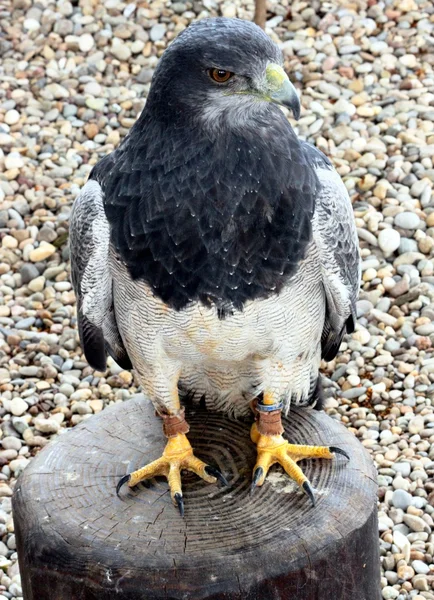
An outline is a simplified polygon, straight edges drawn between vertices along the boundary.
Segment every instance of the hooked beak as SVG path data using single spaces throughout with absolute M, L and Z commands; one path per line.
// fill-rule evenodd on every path
M 289 79 L 282 67 L 274 63 L 269 63 L 266 69 L 266 78 L 267 92 L 270 100 L 275 103 L 282 105 L 292 110 L 293 116 L 297 121 L 300 117 L 300 102 L 295 88 Z

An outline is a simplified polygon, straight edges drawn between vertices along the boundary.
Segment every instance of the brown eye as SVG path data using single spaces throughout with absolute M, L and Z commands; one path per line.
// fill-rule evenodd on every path
M 233 75 L 233 73 L 222 69 L 214 68 L 209 71 L 210 76 L 213 80 L 219 83 L 223 83 L 229 80 Z

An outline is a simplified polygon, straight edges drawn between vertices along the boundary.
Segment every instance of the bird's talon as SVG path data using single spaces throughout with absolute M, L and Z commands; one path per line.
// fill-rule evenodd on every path
M 142 483 L 149 487 L 151 478 L 162 476 L 168 480 L 172 501 L 177 506 L 182 516 L 184 513 L 184 503 L 182 492 L 181 474 L 184 470 L 191 471 L 208 483 L 215 483 L 218 479 L 222 484 L 229 485 L 225 477 L 214 467 L 208 465 L 194 455 L 193 450 L 185 434 L 179 434 L 169 437 L 162 456 L 149 464 L 125 476 L 118 482 L 117 489 L 117 494 L 123 484 L 128 482 L 130 488 Z
M 291 444 L 279 434 L 264 434 L 259 432 L 257 424 L 255 422 L 252 426 L 251 437 L 256 444 L 258 454 L 253 476 L 252 491 L 258 485 L 262 484 L 271 466 L 277 463 L 281 465 L 289 477 L 295 481 L 303 490 L 310 499 L 314 507 L 315 503 L 315 497 L 313 489 L 303 472 L 297 463 L 302 460 L 315 458 L 332 459 L 335 454 L 340 454 L 349 459 L 348 453 L 335 446 L 315 446 Z M 275 427 L 278 421 L 272 423 Z M 261 474 L 257 473 L 261 468 Z
M 120 493 L 119 495 L 120 490 L 124 484 L 130 481 L 132 475 L 128 474 L 121 477 L 116 486 L 116 493 L 119 498 L 120 498 Z
M 312 503 L 313 508 L 314 507 L 316 502 L 314 492 L 308 480 L 306 480 L 302 485 L 303 490 L 310 499 Z
M 254 470 L 250 491 L 250 493 L 252 496 L 254 492 L 264 474 L 264 471 L 262 467 L 258 467 Z
M 212 466 L 208 465 L 204 468 L 205 473 L 209 475 L 210 476 L 215 477 L 221 483 L 225 486 L 229 486 L 229 484 L 227 480 L 221 472 L 216 468 Z
M 183 497 L 181 493 L 177 492 L 178 493 L 175 493 L 173 498 L 174 498 L 176 504 L 179 510 L 181 517 L 184 517 L 184 504 Z
M 350 460 L 350 456 L 343 450 L 339 448 L 334 446 L 330 446 L 329 449 L 329 451 L 335 454 L 339 454 L 344 456 L 345 457 L 349 460 Z

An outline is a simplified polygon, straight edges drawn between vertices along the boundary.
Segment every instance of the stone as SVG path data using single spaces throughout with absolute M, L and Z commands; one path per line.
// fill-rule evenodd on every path
M 413 578 L 415 574 L 415 570 L 411 567 L 405 564 L 398 566 L 397 576 L 396 581 L 393 583 L 397 583 L 398 578 L 407 581 Z M 392 583 L 391 581 L 388 582 Z
M 103 401 L 99 399 L 94 399 L 96 400 L 91 400 L 89 401 L 89 405 L 94 413 L 96 414 L 100 412 L 103 409 L 104 405 Z
M 411 505 L 412 501 L 412 496 L 408 492 L 398 489 L 393 492 L 392 499 L 392 503 L 394 507 L 406 511 L 409 506 Z
M 415 572 L 419 574 L 423 574 L 425 575 L 429 573 L 430 573 L 430 567 L 425 563 L 420 560 L 415 560 L 412 562 L 412 566 Z
M 93 110 L 98 111 L 103 111 L 107 101 L 105 98 L 98 98 L 88 97 L 90 98 L 86 98 L 86 105 Z
M 28 409 L 28 406 L 26 402 L 20 398 L 16 397 L 11 400 L 10 405 L 10 412 L 15 416 L 20 416 L 24 414 Z
M 411 545 L 407 537 L 396 529 L 393 533 L 393 542 L 402 553 L 404 555 L 404 559 L 407 563 L 410 559 Z
M 40 292 L 44 289 L 45 285 L 45 277 L 41 276 L 38 276 L 38 277 L 34 279 L 30 282 L 28 283 L 28 287 L 31 291 L 36 292 Z
M 0 482 L 0 497 L 11 497 L 13 493 L 11 489 L 8 485 L 3 482 Z M 0 567 L 1 569 L 1 565 L 0 563 Z
M 362 326 L 358 326 L 356 330 L 352 335 L 353 339 L 358 341 L 363 345 L 367 345 L 370 340 L 371 336 L 368 330 Z
M 19 122 L 20 118 L 20 114 L 17 110 L 13 109 L 6 111 L 4 118 L 5 123 L 9 125 L 13 125 Z
M 380 231 L 378 237 L 378 243 L 381 249 L 385 255 L 387 257 L 393 254 L 399 247 L 401 239 L 399 232 L 391 228 L 387 228 Z
M 131 51 L 129 47 L 126 42 L 117 38 L 113 38 L 111 47 L 110 51 L 114 57 L 121 61 L 127 61 L 131 56 Z
M 25 164 L 23 158 L 19 152 L 11 152 L 7 155 L 6 155 L 4 160 L 5 168 L 9 170 L 22 168 Z
M 421 532 L 425 531 L 428 527 L 427 523 L 422 519 L 420 517 L 408 514 L 405 514 L 403 517 L 404 523 L 409 526 L 411 530 L 417 532 Z
M 37 262 L 45 260 L 51 256 L 56 252 L 56 248 L 52 244 L 45 242 L 41 242 L 40 246 L 30 252 L 29 257 L 32 262 Z
M 409 68 L 414 69 L 417 65 L 417 57 L 413 54 L 405 54 L 399 58 L 399 62 L 405 66 Z
M 6 235 L 2 240 L 2 247 L 5 248 L 14 249 L 18 247 L 18 243 L 17 239 L 9 235 Z
M 28 283 L 39 276 L 39 272 L 36 266 L 30 263 L 26 263 L 21 267 L 20 272 L 23 284 L 27 284 Z
M 84 33 L 79 37 L 78 44 L 80 51 L 84 53 L 87 53 L 94 48 L 95 43 L 92 35 L 87 33 Z
M 418 215 L 414 213 L 410 212 L 404 212 L 398 213 L 395 217 L 395 225 L 404 229 L 416 229 L 420 223 L 420 219 Z
M 99 129 L 97 124 L 93 123 L 89 123 L 84 126 L 84 130 L 86 134 L 89 139 L 94 139 L 97 134 L 99 133 Z
M 57 83 L 52 83 L 48 85 L 45 88 L 48 93 L 52 95 L 54 99 L 64 99 L 69 98 L 69 93 L 68 89 L 64 87 Z
M 417 434 L 421 432 L 424 428 L 424 421 L 423 417 L 419 416 L 413 418 L 409 423 L 408 429 L 410 433 L 415 434 Z
M 102 92 L 102 88 L 100 84 L 95 81 L 90 81 L 92 82 L 87 83 L 84 88 L 84 92 L 85 94 L 89 94 L 93 96 L 98 96 L 103 93 Z
M 20 439 L 12 436 L 7 436 L 1 440 L 1 444 L 3 448 L 7 450 L 12 449 L 18 451 L 21 449 L 22 444 Z
M 60 424 L 54 419 L 50 418 L 46 419 L 42 417 L 34 419 L 35 428 L 42 433 L 53 434 L 58 432 L 60 428 Z
M 229 4 L 224 4 L 221 8 L 222 16 L 229 18 L 233 18 L 237 16 L 235 4 L 231 3 Z
M 39 30 L 41 26 L 41 24 L 38 20 L 31 18 L 27 18 L 26 20 L 25 18 L 23 25 L 25 29 L 31 32 Z
M 399 594 L 398 590 L 390 586 L 385 586 L 382 590 L 382 598 L 385 600 L 393 600 L 397 598 L 398 598 Z
M 57 234 L 55 230 L 51 227 L 47 226 L 43 226 L 40 230 L 38 234 L 38 241 L 44 241 L 49 243 L 52 242 L 57 239 Z
M 164 36 L 166 32 L 166 25 L 162 23 L 158 23 L 152 27 L 149 34 L 151 41 L 155 42 L 161 40 Z
M 412 580 L 412 583 L 415 590 L 427 592 L 430 588 L 429 587 L 428 581 L 426 576 L 421 574 L 417 574 Z

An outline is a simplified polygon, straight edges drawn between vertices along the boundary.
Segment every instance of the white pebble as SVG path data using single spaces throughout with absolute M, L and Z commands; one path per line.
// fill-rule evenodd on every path
M 10 152 L 5 158 L 5 165 L 6 169 L 22 168 L 24 165 L 24 161 L 20 153 L 18 152 Z
M 28 409 L 28 406 L 26 402 L 22 399 L 18 397 L 16 397 L 11 400 L 10 405 L 10 412 L 15 416 L 20 416 L 24 414 Z
M 88 52 L 94 47 L 95 43 L 92 35 L 87 33 L 83 33 L 79 38 L 78 42 L 79 48 L 81 52 L 86 53 Z
M 381 249 L 385 255 L 387 257 L 391 255 L 399 248 L 401 237 L 398 231 L 394 229 L 388 228 L 380 231 L 378 237 L 378 243 Z
M 26 30 L 31 31 L 35 31 L 39 30 L 41 26 L 40 22 L 35 19 L 29 18 L 25 19 L 23 25 Z
M 20 117 L 20 113 L 16 110 L 15 109 L 11 109 L 6 112 L 4 120 L 6 124 L 10 125 L 14 125 L 15 124 L 19 121 Z

